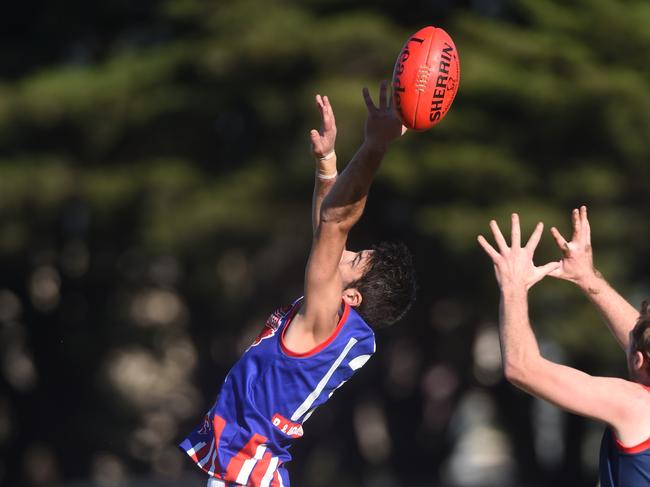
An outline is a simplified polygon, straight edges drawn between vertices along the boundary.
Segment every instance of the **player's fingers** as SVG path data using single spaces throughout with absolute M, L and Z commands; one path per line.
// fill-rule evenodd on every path
M 324 96 L 323 98 L 324 106 L 328 115 L 334 125 L 335 119 L 333 110 L 330 102 L 328 96 Z
M 377 110 L 377 108 L 374 104 L 367 87 L 363 87 L 362 92 L 362 96 L 363 94 L 364 101 L 369 112 L 372 112 Z
M 327 104 L 323 104 L 321 111 L 322 119 L 322 129 L 325 131 L 330 131 L 333 126 L 333 116 Z
M 320 134 L 317 130 L 313 129 L 310 132 L 310 138 L 312 145 L 312 146 L 317 147 L 318 144 L 320 144 Z
M 490 220 L 490 227 L 494 236 L 496 242 L 499 249 L 502 254 L 506 253 L 509 249 L 509 248 L 498 225 L 495 220 Z
M 323 104 L 323 100 L 320 94 L 316 94 L 315 97 L 315 101 L 320 111 L 322 112 L 324 103 Z
M 316 104 L 319 111 L 319 113 L 321 117 L 321 124 L 324 125 L 325 119 L 326 114 L 324 105 L 323 100 L 320 94 L 317 94 L 315 97 Z
M 513 213 L 511 216 L 511 244 L 512 248 L 521 248 L 521 232 L 519 220 L 519 217 L 517 213 Z
M 383 79 L 380 83 L 379 105 L 379 109 L 384 111 L 387 107 L 387 81 Z
M 559 232 L 556 227 L 551 227 L 550 232 L 554 239 L 559 249 L 566 255 L 570 251 L 568 243 L 564 237 Z
M 500 259 L 500 255 L 484 237 L 483 235 L 480 235 L 476 238 L 479 244 L 484 250 L 492 259 L 496 263 Z
M 542 222 L 539 222 L 536 226 L 528 241 L 525 246 L 526 250 L 531 252 L 535 252 L 534 251 L 538 245 L 542 235 L 544 226 Z

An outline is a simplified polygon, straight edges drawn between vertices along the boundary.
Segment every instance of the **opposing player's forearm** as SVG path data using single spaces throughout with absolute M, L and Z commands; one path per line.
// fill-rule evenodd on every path
M 320 214 L 322 223 L 335 224 L 340 226 L 343 230 L 348 231 L 359 219 L 363 213 L 370 186 L 384 156 L 386 149 L 364 142 L 353 158 L 342 173 L 338 176 L 337 180 L 323 201 Z
M 501 343 L 502 357 L 504 372 L 508 380 L 523 388 L 530 376 L 533 361 L 540 359 L 540 354 L 538 344 L 530 323 L 528 312 L 527 291 L 523 289 L 506 289 L 501 291 L 499 324 Z
M 611 287 L 598 271 L 593 274 L 575 283 L 584 292 L 605 320 L 609 329 L 623 348 L 626 350 L 629 342 L 629 333 L 635 325 L 639 317 L 639 312 L 615 290 Z

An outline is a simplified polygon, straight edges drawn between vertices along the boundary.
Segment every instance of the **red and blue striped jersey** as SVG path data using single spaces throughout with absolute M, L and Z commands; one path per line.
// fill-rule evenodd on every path
M 601 487 L 637 487 L 650 485 L 650 438 L 640 444 L 633 447 L 627 447 L 621 444 L 611 429 L 607 428 L 602 438 L 600 453 L 599 470 Z M 645 387 L 646 391 L 650 392 L 650 387 Z
M 255 487 L 289 487 L 289 477 L 284 466 L 291 458 L 289 448 L 295 440 L 303 436 L 303 425 L 318 406 L 322 404 L 359 369 L 363 366 L 375 351 L 374 333 L 357 312 L 344 303 L 339 323 L 330 337 L 314 349 L 304 353 L 294 353 L 285 346 L 283 339 L 285 332 L 301 303 L 302 297 L 289 306 L 278 310 L 269 317 L 261 333 L 227 375 L 214 405 L 206 415 L 202 424 L 186 437 L 180 446 L 209 475 L 233 484 Z

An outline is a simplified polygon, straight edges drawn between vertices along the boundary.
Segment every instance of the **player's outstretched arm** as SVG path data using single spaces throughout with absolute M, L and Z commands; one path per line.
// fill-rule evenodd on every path
M 638 384 L 620 379 L 591 376 L 576 369 L 551 362 L 541 356 L 536 338 L 530 324 L 528 312 L 528 290 L 538 281 L 559 268 L 561 262 L 552 262 L 540 267 L 534 265 L 533 256 L 544 227 L 540 222 L 525 246 L 521 248 L 519 220 L 517 215 L 513 213 L 511 241 L 509 246 L 495 221 L 489 222 L 497 245 L 498 251 L 481 235 L 478 239 L 479 243 L 492 259 L 500 289 L 500 307 L 499 326 L 504 372 L 507 379 L 521 389 L 568 411 L 606 422 L 614 428 L 619 439 L 625 444 L 637 444 L 647 438 L 647 428 L 639 428 L 644 419 L 648 399 L 646 390 Z
M 392 105 L 392 100 L 387 91 L 387 82 L 383 81 L 380 86 L 379 105 L 375 106 L 367 88 L 363 88 L 363 95 L 368 113 L 365 125 L 364 140 L 360 148 L 338 178 L 336 183 L 323 203 L 321 210 L 321 223 L 326 223 L 331 227 L 336 227 L 347 233 L 362 215 L 369 189 L 375 174 L 390 144 L 404 133 L 405 129 L 395 114 Z
M 563 254 L 560 267 L 549 275 L 575 283 L 588 297 L 605 320 L 610 330 L 623 349 L 627 349 L 629 342 L 629 335 L 639 317 L 639 312 L 616 291 L 612 288 L 598 271 L 594 269 L 590 230 L 586 205 L 572 211 L 572 217 L 573 235 L 569 243 L 554 226 L 551 231 L 557 245 Z
M 387 81 L 380 84 L 379 105 L 374 104 L 367 88 L 362 91 L 368 114 L 365 126 L 364 140 L 360 148 L 340 175 L 322 203 L 319 224 L 315 233 L 305 275 L 305 298 L 303 307 L 295 319 L 290 331 L 295 339 L 300 329 L 305 336 L 301 343 L 308 341 L 310 333 L 317 344 L 329 336 L 337 324 L 343 289 L 343 281 L 339 270 L 339 266 L 349 232 L 362 215 L 371 183 L 390 144 L 403 133 L 403 126 L 394 113 L 387 88 Z
M 310 133 L 311 147 L 312 154 L 316 161 L 315 179 L 312 203 L 312 227 L 315 234 L 320 221 L 320 209 L 324 199 L 335 183 L 338 175 L 337 170 L 337 156 L 335 150 L 335 146 L 337 131 L 334 113 L 328 97 L 316 94 L 315 101 L 320 114 L 321 121 L 320 130 L 312 129 Z

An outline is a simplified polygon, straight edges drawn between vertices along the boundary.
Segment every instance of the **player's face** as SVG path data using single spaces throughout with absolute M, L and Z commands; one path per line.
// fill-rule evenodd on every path
M 339 266 L 339 270 L 343 281 L 343 287 L 347 288 L 349 284 L 359 279 L 364 275 L 374 250 L 364 250 L 357 252 L 355 252 L 344 250 Z

